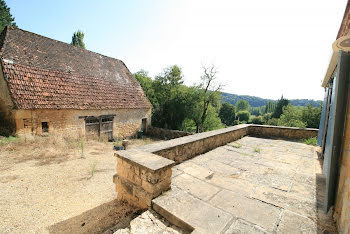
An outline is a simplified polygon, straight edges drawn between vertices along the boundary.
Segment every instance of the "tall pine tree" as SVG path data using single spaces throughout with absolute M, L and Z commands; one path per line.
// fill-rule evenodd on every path
M 3 31 L 5 27 L 9 25 L 15 27 L 17 27 L 16 23 L 14 21 L 15 18 L 11 15 L 9 6 L 8 8 L 4 0 L 0 0 L 0 31 Z

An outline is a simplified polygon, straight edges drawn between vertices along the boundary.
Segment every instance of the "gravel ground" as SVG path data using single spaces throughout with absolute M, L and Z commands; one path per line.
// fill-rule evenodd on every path
M 63 147 L 63 143 L 54 145 L 47 139 L 37 139 L 32 140 L 33 144 L 20 142 L 0 145 L 0 233 L 49 233 L 63 233 L 69 230 L 75 233 L 84 232 L 92 233 L 101 231 L 108 226 L 115 226 L 117 221 L 130 218 L 137 210 L 127 205 L 118 203 L 115 199 L 117 195 L 112 179 L 116 171 L 116 161 L 111 143 L 104 143 L 93 141 L 86 142 L 83 146 L 73 148 Z M 151 142 L 138 140 L 134 142 L 134 146 Z M 27 154 L 31 150 L 36 154 Z M 80 153 L 83 147 L 84 154 Z M 94 225 L 89 225 L 86 220 Z M 40 152 L 45 149 L 46 153 Z M 37 140 L 39 145 L 35 145 Z M 79 229 L 76 227 L 84 227 Z

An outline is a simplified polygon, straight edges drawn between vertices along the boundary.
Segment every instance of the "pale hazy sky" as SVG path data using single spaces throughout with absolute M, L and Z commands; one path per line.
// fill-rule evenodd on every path
M 161 72 L 163 68 L 176 64 L 181 67 L 187 84 L 198 82 L 202 71 L 202 64 L 215 64 L 219 70 L 218 78 L 225 86 L 224 91 L 237 94 L 252 95 L 267 98 L 278 99 L 282 94 L 287 98 L 323 99 L 323 91 L 321 83 L 326 71 L 331 54 L 331 45 L 335 39 L 345 10 L 347 0 L 264 0 L 227 1 L 221 0 L 212 1 L 200 0 L 149 0 L 121 1 L 63 0 L 59 1 L 37 0 L 6 0 L 19 27 L 51 38 L 69 43 L 73 32 L 80 29 L 85 33 L 85 42 L 87 49 L 123 60 L 132 73 L 142 69 L 149 71 L 152 76 Z

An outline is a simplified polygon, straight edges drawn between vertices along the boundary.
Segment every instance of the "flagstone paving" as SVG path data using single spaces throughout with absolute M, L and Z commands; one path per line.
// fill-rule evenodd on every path
M 313 233 L 326 231 L 331 232 L 335 231 L 330 215 L 323 214 L 324 178 L 321 173 L 321 167 L 315 151 L 316 147 L 297 142 L 281 140 L 250 137 L 245 137 L 239 140 L 217 148 L 209 152 L 182 163 L 173 168 L 172 189 L 159 197 L 153 200 L 153 209 L 170 222 L 181 227 L 185 230 L 200 233 Z

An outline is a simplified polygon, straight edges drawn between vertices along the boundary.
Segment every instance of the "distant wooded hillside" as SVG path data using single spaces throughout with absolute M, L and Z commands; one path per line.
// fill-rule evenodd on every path
M 227 102 L 232 104 L 235 105 L 237 101 L 241 100 L 245 100 L 248 101 L 250 106 L 253 107 L 258 107 L 263 106 L 268 102 L 273 101 L 277 101 L 275 100 L 269 99 L 265 99 L 258 97 L 246 95 L 239 95 L 222 92 L 222 102 Z M 310 104 L 314 107 L 319 107 L 321 102 L 322 101 L 317 100 L 301 99 L 292 99 L 291 98 L 290 103 L 295 106 L 306 106 Z

